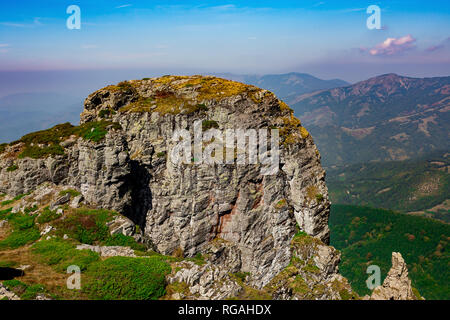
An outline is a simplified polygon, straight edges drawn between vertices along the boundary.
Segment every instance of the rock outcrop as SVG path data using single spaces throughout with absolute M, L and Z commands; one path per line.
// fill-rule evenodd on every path
M 328 218 L 330 205 L 319 153 L 311 137 L 294 116 L 291 109 L 270 92 L 251 86 L 218 78 L 197 76 L 185 77 L 166 76 L 166 77 L 124 82 L 96 91 L 86 99 L 80 127 L 73 128 L 62 125 L 49 130 L 45 135 L 29 135 L 7 146 L 0 155 L 0 192 L 13 196 L 31 191 L 45 182 L 75 186 L 81 193 L 87 204 L 120 211 L 143 229 L 146 242 L 157 251 L 167 255 L 180 251 L 185 258 L 210 251 L 213 240 L 222 239 L 228 244 L 219 249 L 222 261 L 231 255 L 235 264 L 234 269 L 251 273 L 253 286 L 263 287 L 290 263 L 292 253 L 290 245 L 297 224 L 304 232 L 327 243 L 329 239 Z M 177 130 L 185 129 L 194 136 L 194 123 L 199 120 L 203 130 L 214 129 L 280 129 L 280 160 L 273 175 L 263 175 L 264 164 L 199 164 L 195 158 L 189 163 L 174 163 L 169 159 L 177 143 L 173 138 Z M 42 141 L 42 136 L 53 136 L 50 142 Z M 205 150 L 213 140 L 202 142 Z M 244 142 L 246 149 L 250 148 L 250 142 Z
M 13 292 L 9 290 L 3 285 L 0 282 L 0 300 L 20 300 L 20 297 L 18 296 Z
M 411 281 L 408 276 L 408 272 L 406 264 L 403 258 L 400 253 L 394 252 L 392 254 L 392 266 L 386 278 L 383 283 L 383 285 L 375 288 L 370 296 L 370 300 L 419 300 L 423 299 L 418 293 L 414 293 L 411 283 Z

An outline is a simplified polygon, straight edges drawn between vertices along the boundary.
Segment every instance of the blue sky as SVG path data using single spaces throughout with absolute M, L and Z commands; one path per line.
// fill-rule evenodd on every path
M 362 80 L 372 75 L 389 72 L 415 76 L 450 75 L 450 1 L 393 1 L 329 1 L 325 0 L 269 1 L 137 1 L 133 0 L 115 1 L 43 1 L 2 2 L 0 13 L 0 71 L 58 70 L 134 69 L 162 70 L 175 73 L 229 72 L 258 74 L 292 72 L 308 72 L 323 78 L 340 78 L 350 81 Z M 366 26 L 367 7 L 373 3 L 381 7 L 382 30 L 368 30 Z M 73 3 L 81 8 L 81 30 L 66 29 L 66 8 Z

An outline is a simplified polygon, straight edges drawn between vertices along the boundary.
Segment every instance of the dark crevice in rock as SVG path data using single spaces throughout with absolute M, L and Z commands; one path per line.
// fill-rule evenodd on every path
M 149 186 L 151 177 L 148 169 L 138 161 L 132 160 L 130 162 L 130 168 L 131 172 L 128 177 L 128 181 L 123 186 L 124 193 L 131 189 L 131 201 L 125 205 L 123 212 L 124 215 L 130 219 L 144 231 L 145 228 L 147 212 L 152 209 L 152 194 Z

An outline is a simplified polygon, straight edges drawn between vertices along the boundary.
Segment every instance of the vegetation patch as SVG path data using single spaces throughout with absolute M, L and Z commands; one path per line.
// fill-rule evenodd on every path
M 27 244 L 35 241 L 40 238 L 40 233 L 38 229 L 35 224 L 35 217 L 26 214 L 16 213 L 12 213 L 10 209 L 0 212 L 0 217 L 7 220 L 12 227 L 12 231 L 5 240 L 0 241 L 0 250 L 13 249 L 21 247 Z
M 214 128 L 218 129 L 219 128 L 219 124 L 214 120 L 203 120 L 202 123 L 202 130 L 205 131 L 209 130 L 210 129 Z
M 145 98 L 141 97 L 136 101 L 120 109 L 121 112 L 158 112 L 162 114 L 168 114 L 191 113 L 199 111 L 207 111 L 208 109 L 203 102 L 214 100 L 219 101 L 225 98 L 245 93 L 250 93 L 250 98 L 255 101 L 254 93 L 260 89 L 253 86 L 220 78 L 196 76 L 189 77 L 185 76 L 165 76 L 152 80 L 158 90 L 151 98 Z M 116 86 L 110 86 L 105 89 L 113 91 L 121 90 Z M 191 96 L 192 91 L 196 92 L 195 101 Z M 151 80 L 145 78 L 142 80 Z
M 18 263 L 14 261 L 0 261 L 0 268 L 13 268 L 17 267 Z
M 114 257 L 102 261 L 99 261 L 89 266 L 86 274 L 88 279 L 83 289 L 88 294 L 91 299 L 110 300 L 155 300 L 163 296 L 166 292 L 165 285 L 165 277 L 171 270 L 170 265 L 163 259 L 157 256 L 153 256 L 146 258 Z
M 310 186 L 306 189 L 306 195 L 308 200 L 311 201 L 315 200 L 319 203 L 320 202 L 323 200 L 323 195 L 320 194 L 319 191 L 318 187 L 314 185 Z M 321 201 L 319 201 L 319 198 L 322 199 Z
M 119 129 L 121 128 L 119 124 L 106 121 L 100 121 L 98 122 L 88 122 L 78 126 L 74 126 L 68 123 L 57 125 L 49 129 L 35 132 L 26 135 L 19 140 L 11 143 L 11 144 L 24 143 L 23 151 L 19 154 L 18 158 L 25 158 L 27 157 L 35 159 L 64 154 L 64 148 L 59 144 L 73 135 L 77 136 L 89 141 L 98 142 L 102 140 L 108 132 L 108 128 Z
M 287 206 L 287 202 L 286 199 L 282 199 L 278 201 L 275 207 L 277 208 L 275 209 L 281 209 Z
M 65 219 L 56 221 L 54 224 L 57 230 L 56 234 L 62 238 L 65 233 L 71 238 L 83 243 L 92 245 L 93 244 L 97 244 L 108 239 L 110 237 L 107 223 L 111 221 L 117 213 L 108 210 L 80 209 L 76 209 L 66 215 Z
M 3 285 L 9 290 L 13 292 L 17 295 L 23 300 L 34 300 L 39 294 L 43 294 L 47 292 L 44 286 L 39 284 L 34 284 L 30 285 L 26 284 L 25 283 L 15 279 L 11 280 L 3 281 Z
M 34 244 L 31 251 L 36 255 L 39 261 L 53 267 L 60 272 L 66 272 L 68 266 L 73 265 L 79 266 L 82 271 L 86 270 L 89 265 L 99 259 L 98 253 L 88 250 L 77 250 L 75 243 L 57 238 L 54 238 L 49 240 L 43 240 Z
M 186 259 L 190 261 L 191 261 L 200 266 L 204 265 L 205 264 L 206 264 L 205 258 L 203 257 L 201 253 L 198 253 L 195 257 Z
M 78 191 L 73 189 L 66 189 L 68 190 L 64 190 L 59 193 L 59 197 L 60 195 L 61 197 L 67 195 L 65 194 L 70 194 L 71 197 L 76 197 L 82 194 Z
M 109 109 L 103 109 L 98 113 L 99 117 L 103 119 L 108 118 L 113 115 L 116 114 L 116 111 Z
M 279 128 L 280 137 L 282 138 L 282 143 L 286 146 L 292 144 L 298 143 L 307 137 L 302 133 L 302 129 L 307 130 L 302 127 L 299 119 L 295 117 L 292 111 L 289 116 L 285 116 L 280 118 L 282 123 L 281 128 Z
M 11 166 L 7 168 L 7 172 L 12 172 L 17 170 L 18 168 L 19 167 L 15 164 L 11 165 Z
M 36 219 L 37 223 L 42 224 L 50 222 L 55 220 L 61 217 L 62 216 L 55 211 L 50 210 L 49 207 L 45 207 L 43 210 Z
M 53 223 L 56 228 L 56 234 L 60 237 L 67 235 L 71 238 L 76 240 L 81 243 L 92 245 L 121 246 L 127 246 L 137 250 L 145 250 L 146 248 L 143 244 L 137 243 L 133 237 L 127 236 L 120 234 L 110 235 L 109 229 L 107 223 L 111 222 L 114 217 L 118 215 L 116 212 L 100 209 L 85 209 L 84 208 L 74 210 L 66 215 L 64 219 L 58 220 Z

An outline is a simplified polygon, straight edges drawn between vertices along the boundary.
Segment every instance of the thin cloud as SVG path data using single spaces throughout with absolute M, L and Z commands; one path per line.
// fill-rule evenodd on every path
M 1 25 L 9 27 L 24 28 L 28 26 L 24 24 L 15 23 L 11 22 L 0 22 L 0 26 Z
M 429 53 L 430 53 L 442 50 L 443 49 L 448 45 L 450 44 L 450 37 L 449 37 L 441 43 L 436 45 L 433 45 L 424 50 Z
M 375 56 L 390 56 L 402 53 L 411 49 L 415 48 L 416 39 L 409 35 L 398 38 L 388 38 L 383 42 L 377 45 L 369 50 L 370 55 Z
M 43 25 L 41 21 L 40 22 L 41 18 L 40 17 L 36 17 L 34 18 L 32 23 L 23 24 L 25 23 L 7 22 L 0 22 L 0 25 L 7 26 L 7 27 L 24 28 L 32 28 L 37 26 L 41 26 Z
M 350 9 L 346 9 L 340 10 L 340 12 L 347 13 L 354 12 L 358 12 L 367 10 L 367 8 L 348 8 Z
M 217 6 L 209 7 L 209 9 L 221 11 L 224 11 L 236 9 L 236 6 L 233 4 L 225 4 L 227 5 L 223 5 Z
M 133 5 L 131 4 L 126 4 L 118 6 L 115 7 L 116 9 L 121 8 L 129 7 Z

